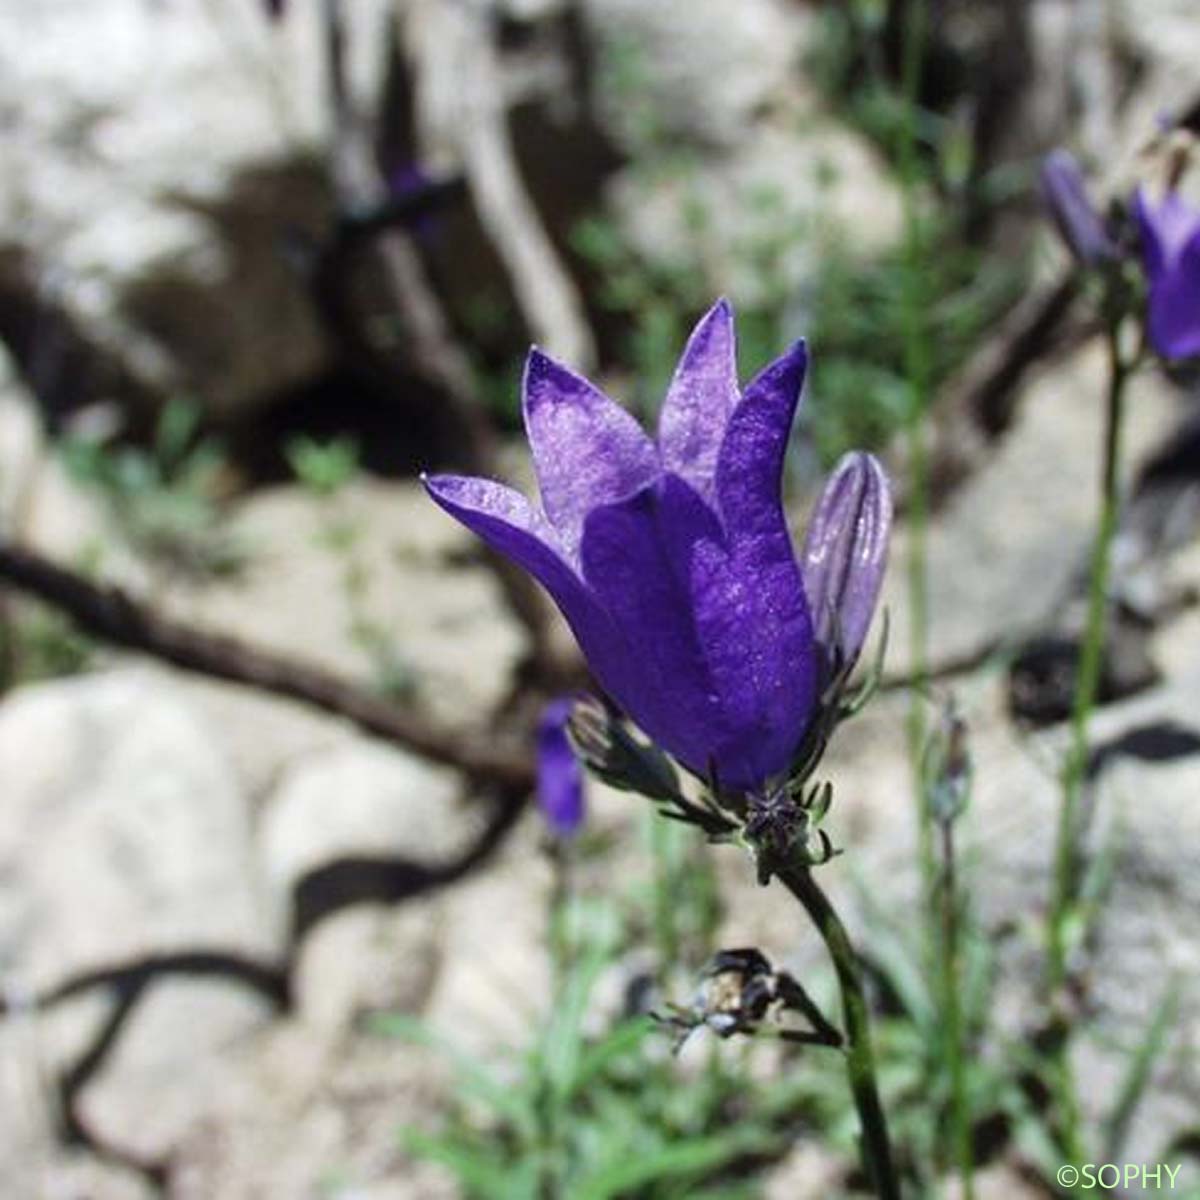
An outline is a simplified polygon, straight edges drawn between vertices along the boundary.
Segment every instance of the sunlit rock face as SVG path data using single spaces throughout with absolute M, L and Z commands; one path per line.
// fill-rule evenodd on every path
M 26 310 L 54 314 L 25 354 L 53 374 L 51 329 L 66 330 L 104 370 L 73 371 L 58 387 L 102 393 L 64 398 L 67 405 L 105 397 L 106 384 L 118 379 L 123 394 L 187 392 L 222 414 L 255 403 L 313 372 L 326 355 L 302 281 L 281 252 L 282 230 L 319 231 L 328 205 L 319 152 L 326 131 L 319 23 L 314 9 L 273 25 L 258 5 L 229 0 L 143 3 L 138 0 L 55 0 L 49 3 L 0 6 L 0 102 L 5 164 L 0 190 L 0 281 L 12 323 Z M 352 56 L 356 77 L 368 88 L 382 54 Z

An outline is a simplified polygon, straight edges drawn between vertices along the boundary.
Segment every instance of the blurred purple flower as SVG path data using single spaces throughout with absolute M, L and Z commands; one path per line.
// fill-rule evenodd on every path
M 1085 266 L 1094 266 L 1115 259 L 1119 252 L 1100 215 L 1089 199 L 1082 170 L 1074 156 L 1064 149 L 1055 149 L 1043 161 L 1040 177 L 1042 195 L 1061 236 L 1077 259 Z
M 546 587 L 568 620 L 598 682 L 647 736 L 699 776 L 714 773 L 722 788 L 754 790 L 788 769 L 815 712 L 824 664 L 843 647 L 817 644 L 835 628 L 847 646 L 865 630 L 883 569 L 882 553 L 854 553 L 862 538 L 823 535 L 842 567 L 812 567 L 822 608 L 816 631 L 784 515 L 781 484 L 787 439 L 805 376 L 807 352 L 801 341 L 758 374 L 742 393 L 737 380 L 732 310 L 720 300 L 693 330 L 664 402 L 654 442 L 629 414 L 580 376 L 535 349 L 528 355 L 522 403 L 542 500 L 540 510 L 510 488 L 482 479 L 438 475 L 424 480 L 433 499 L 496 549 L 524 567 Z M 861 504 L 828 504 L 884 541 L 890 505 L 883 476 L 874 468 Z M 828 617 L 828 604 L 849 604 L 839 622 Z
M 276 21 L 280 20 L 284 16 L 286 7 L 286 0 L 264 0 L 264 7 L 269 18 Z
M 1200 355 L 1200 212 L 1187 203 L 1175 190 L 1169 190 L 1160 204 L 1153 206 L 1142 188 L 1135 194 L 1134 207 L 1140 231 L 1144 266 L 1149 280 L 1147 327 L 1149 339 L 1157 352 L 1165 359 L 1183 359 Z
M 582 826 L 585 814 L 583 769 L 566 733 L 574 702 L 572 698 L 561 697 L 548 702 L 543 711 L 537 728 L 537 793 L 540 809 L 552 833 L 559 838 L 571 838 Z
M 431 187 L 435 182 L 433 177 L 418 164 L 412 161 L 405 161 L 387 173 L 387 184 L 389 195 L 395 200 L 407 200 Z M 435 212 L 429 211 L 415 217 L 408 222 L 409 227 L 418 239 L 428 241 L 437 234 L 441 224 Z

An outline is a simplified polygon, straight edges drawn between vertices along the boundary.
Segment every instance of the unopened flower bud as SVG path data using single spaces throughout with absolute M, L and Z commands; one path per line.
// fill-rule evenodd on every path
M 827 672 L 835 674 L 853 665 L 862 649 L 876 606 L 886 565 L 892 510 L 891 489 L 879 461 L 866 452 L 851 452 L 842 457 L 824 490 L 808 525 L 802 558 L 803 581 L 818 644 L 823 649 Z
M 575 700 L 568 723 L 569 734 L 578 754 L 597 776 L 618 789 L 637 793 L 656 800 L 672 800 L 679 795 L 679 777 L 667 756 L 655 746 L 636 740 L 624 726 L 620 718 L 611 712 L 596 697 L 582 696 Z
M 953 699 L 947 703 L 926 747 L 923 769 L 927 802 L 931 817 L 939 824 L 948 824 L 958 818 L 966 808 L 969 798 L 972 776 L 972 765 L 968 745 L 968 728 Z
M 1118 257 L 1118 248 L 1088 196 L 1083 173 L 1078 161 L 1070 152 L 1060 148 L 1053 151 L 1043 160 L 1040 178 L 1042 196 L 1061 236 L 1077 260 L 1084 266 L 1096 266 Z

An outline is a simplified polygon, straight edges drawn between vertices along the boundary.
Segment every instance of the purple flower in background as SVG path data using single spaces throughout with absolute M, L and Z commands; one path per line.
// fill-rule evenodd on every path
M 387 173 L 387 188 L 392 199 L 403 201 L 419 195 L 429 189 L 435 182 L 434 178 L 416 162 L 406 160 Z M 432 209 L 416 216 L 407 223 L 418 239 L 429 241 L 437 234 L 441 223 Z
M 1082 170 L 1074 156 L 1064 149 L 1056 149 L 1043 160 L 1040 177 L 1042 195 L 1061 236 L 1077 259 L 1085 266 L 1095 266 L 1118 257 L 1118 249 L 1103 220 L 1089 199 Z
M 1184 201 L 1175 190 L 1169 190 L 1160 204 L 1153 206 L 1142 188 L 1135 195 L 1134 206 L 1140 231 L 1144 264 L 1149 283 L 1147 326 L 1149 339 L 1157 352 L 1165 359 L 1183 359 L 1200 355 L 1200 212 Z
M 698 775 L 714 774 L 723 788 L 753 790 L 787 771 L 815 712 L 825 663 L 864 634 L 882 574 L 882 552 L 853 553 L 862 538 L 826 532 L 817 539 L 841 565 L 834 570 L 820 553 L 808 571 L 820 605 L 816 627 L 788 530 L 781 495 L 785 449 L 806 371 L 807 349 L 799 342 L 757 375 L 743 392 L 738 386 L 732 311 L 722 300 L 700 320 L 684 351 L 663 405 L 654 441 L 631 416 L 585 379 L 534 349 L 527 362 L 522 406 L 542 498 L 540 510 L 508 487 L 483 479 L 439 475 L 424 480 L 435 501 L 500 552 L 522 565 L 546 587 L 566 617 L 600 685 L 649 738 Z M 874 466 L 859 501 L 821 503 L 884 541 L 890 508 L 884 476 Z M 838 646 L 818 644 L 835 629 Z M 848 607 L 835 622 L 828 606 Z
M 540 808 L 551 831 L 557 837 L 568 838 L 577 833 L 583 822 L 585 813 L 583 769 L 567 735 L 567 728 L 574 702 L 572 698 L 560 697 L 549 702 L 543 710 L 537 729 L 537 795 Z

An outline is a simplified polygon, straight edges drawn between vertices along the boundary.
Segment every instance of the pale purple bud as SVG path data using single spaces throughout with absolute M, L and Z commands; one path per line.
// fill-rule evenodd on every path
M 838 672 L 853 665 L 862 649 L 877 602 L 886 564 L 893 507 L 889 482 L 879 461 L 869 453 L 856 451 L 845 454 L 827 483 L 808 526 L 802 557 L 802 576 L 817 641 L 822 650 L 827 670 Z
M 1118 257 L 1118 249 L 1103 220 L 1088 197 L 1083 172 L 1077 160 L 1069 151 L 1059 148 L 1047 155 L 1042 164 L 1040 178 L 1042 196 L 1061 236 L 1077 260 L 1085 266 L 1095 266 Z
M 537 730 L 537 795 L 540 809 L 552 833 L 558 838 L 569 838 L 575 835 L 583 824 L 585 813 L 583 769 L 567 735 L 567 725 L 574 703 L 571 697 L 560 697 L 549 702 L 543 711 Z

